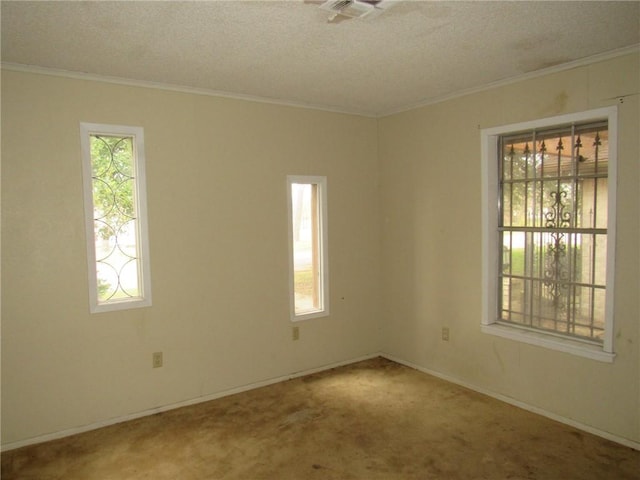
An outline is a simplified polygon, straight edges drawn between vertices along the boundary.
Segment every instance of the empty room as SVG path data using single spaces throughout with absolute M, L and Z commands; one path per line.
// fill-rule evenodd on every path
M 30 480 L 219 479 L 640 479 L 640 1 L 272 1 L 1 1 L 1 478 Z

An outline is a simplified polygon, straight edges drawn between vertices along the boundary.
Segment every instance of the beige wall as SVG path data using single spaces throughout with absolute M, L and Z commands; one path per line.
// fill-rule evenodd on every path
M 2 444 L 7 445 L 188 400 L 381 351 L 418 366 L 632 441 L 640 442 L 639 208 L 638 55 L 632 55 L 497 88 L 377 120 L 361 117 L 181 93 L 8 71 L 2 73 Z M 480 128 L 616 104 L 615 96 L 628 95 L 619 106 L 620 132 L 615 346 L 618 356 L 611 365 L 480 333 L 481 282 Z M 145 309 L 90 315 L 88 309 L 79 130 L 79 121 L 143 126 L 145 130 L 151 254 L 154 306 Z M 285 178 L 287 174 L 328 175 L 332 316 L 301 323 L 301 340 L 292 342 L 288 312 Z M 151 369 L 151 352 L 164 351 L 165 367 Z M 450 342 L 439 340 L 442 326 L 450 327 Z
M 639 247 L 640 188 L 639 175 L 639 55 L 631 55 L 500 87 L 379 120 L 379 155 L 383 233 L 382 288 L 384 295 L 383 351 L 423 368 L 629 440 L 640 442 Z M 615 347 L 617 357 L 612 365 L 481 333 L 481 192 L 480 129 L 616 104 L 619 108 L 618 209 L 615 326 Z M 450 342 L 441 341 L 441 327 L 450 328 Z M 621 105 L 614 97 L 628 94 Z
M 7 444 L 83 426 L 366 355 L 379 351 L 379 228 L 376 127 L 375 119 L 257 103 L 8 71 L 2 73 L 2 443 Z M 145 131 L 153 306 L 149 308 L 89 315 L 79 129 L 80 121 L 143 126 Z M 300 340 L 293 342 L 288 305 L 286 174 L 326 175 L 328 179 L 331 316 L 300 323 Z M 151 369 L 151 353 L 164 351 L 164 368 Z

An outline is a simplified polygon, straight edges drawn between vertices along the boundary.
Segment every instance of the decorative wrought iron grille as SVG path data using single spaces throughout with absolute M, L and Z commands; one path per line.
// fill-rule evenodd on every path
M 604 331 L 605 309 L 607 230 L 608 134 L 607 122 L 579 124 L 538 131 L 534 130 L 500 136 L 499 180 L 499 202 L 500 272 L 498 290 L 499 320 L 508 323 L 602 343 Z
M 92 134 L 90 140 L 94 218 L 94 224 L 98 302 L 103 303 L 110 301 L 139 297 L 141 293 L 137 231 L 135 177 L 133 137 L 98 135 Z

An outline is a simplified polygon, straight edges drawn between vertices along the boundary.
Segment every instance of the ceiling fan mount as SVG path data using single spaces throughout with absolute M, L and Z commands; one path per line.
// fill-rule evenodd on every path
M 387 0 L 328 0 L 319 5 L 320 8 L 333 14 L 329 18 L 330 23 L 339 15 L 350 18 L 362 18 L 371 15 L 375 15 L 379 14 L 390 6 L 394 2 Z

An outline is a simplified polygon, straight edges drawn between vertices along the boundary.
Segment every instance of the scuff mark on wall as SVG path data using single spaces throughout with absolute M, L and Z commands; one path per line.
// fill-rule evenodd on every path
M 569 95 L 564 91 L 555 96 L 552 107 L 554 113 L 560 113 L 565 111 L 568 101 Z
M 566 90 L 558 93 L 550 99 L 548 105 L 546 102 L 540 105 L 537 115 L 541 117 L 556 115 L 566 112 L 569 101 L 569 96 Z

